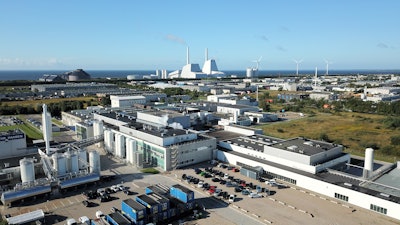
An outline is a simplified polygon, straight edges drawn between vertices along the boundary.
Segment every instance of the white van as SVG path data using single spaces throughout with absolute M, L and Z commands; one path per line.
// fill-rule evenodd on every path
M 75 219 L 71 218 L 69 219 L 67 219 L 67 223 L 65 224 L 70 225 L 77 225 L 77 223 Z
M 237 195 L 232 194 L 229 196 L 229 200 L 227 201 L 231 202 L 235 202 L 236 196 Z

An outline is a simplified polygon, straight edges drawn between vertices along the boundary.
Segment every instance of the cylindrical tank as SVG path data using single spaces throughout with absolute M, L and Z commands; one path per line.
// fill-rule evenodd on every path
M 99 174 L 101 170 L 100 165 L 100 156 L 98 152 L 96 151 L 90 151 L 89 154 L 89 168 L 90 173 L 97 173 Z
M 96 136 L 100 135 L 104 133 L 103 128 L 103 122 L 100 120 L 94 120 L 93 126 L 93 130 L 94 136 Z
M 364 169 L 371 172 L 373 171 L 374 152 L 374 149 L 370 148 L 367 148 L 365 151 L 365 156 Z
M 71 152 L 70 159 L 71 166 L 69 172 L 73 172 L 74 173 L 79 172 L 79 169 L 78 156 L 74 151 L 72 154 Z
M 251 78 L 254 76 L 253 72 L 254 74 L 253 69 L 254 68 L 247 68 L 246 71 L 246 76 L 247 78 Z
M 78 165 L 80 170 L 85 169 L 86 169 L 87 163 L 87 153 L 85 149 L 80 149 L 77 154 L 78 154 Z
M 58 175 L 65 175 L 65 174 L 67 170 L 66 166 L 67 166 L 66 160 L 64 156 L 64 155 L 56 153 L 52 155 L 53 163 L 53 168 L 57 171 Z
M 127 138 L 126 141 L 126 159 L 128 163 L 132 163 L 130 159 L 132 154 L 131 147 L 131 143 L 132 139 Z
M 35 179 L 34 163 L 34 159 L 30 158 L 24 158 L 19 161 L 20 167 L 21 181 L 24 182 L 33 182 Z
M 125 138 L 124 136 L 120 134 L 116 134 L 115 137 L 115 154 L 117 157 L 124 158 L 125 156 Z

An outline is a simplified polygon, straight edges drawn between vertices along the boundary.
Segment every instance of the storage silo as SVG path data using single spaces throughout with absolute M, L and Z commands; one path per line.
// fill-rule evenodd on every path
M 66 171 L 67 171 L 66 164 L 66 160 L 64 156 L 64 155 L 56 153 L 52 155 L 53 163 L 53 167 L 56 172 L 57 170 L 58 175 L 60 176 L 65 175 Z
M 23 183 L 26 182 L 33 182 L 35 179 L 34 163 L 34 159 L 30 158 L 24 158 L 19 161 L 20 167 L 21 180 Z
M 79 172 L 79 168 L 78 155 L 77 156 L 76 152 L 72 152 L 70 155 L 70 159 L 71 167 L 69 171 L 69 172 L 73 172 L 74 173 Z
M 131 163 L 130 159 L 132 154 L 131 148 L 131 144 L 130 144 L 132 140 L 133 139 L 127 138 L 126 141 L 126 159 L 128 163 Z
M 116 134 L 115 137 L 115 154 L 116 156 L 121 158 L 125 158 L 125 152 L 126 154 L 125 145 L 125 138 L 124 136 L 120 134 Z
M 365 178 L 369 178 L 371 175 L 373 171 L 374 157 L 374 149 L 370 148 L 367 148 L 365 151 L 365 157 L 364 166 L 363 177 Z
M 89 154 L 89 169 L 90 173 L 95 173 L 100 174 L 101 169 L 100 166 L 100 156 L 98 152 L 96 151 L 90 151 Z
M 87 165 L 87 153 L 85 149 L 80 149 L 80 151 L 79 149 L 77 153 L 78 155 L 78 165 L 80 170 L 86 169 Z

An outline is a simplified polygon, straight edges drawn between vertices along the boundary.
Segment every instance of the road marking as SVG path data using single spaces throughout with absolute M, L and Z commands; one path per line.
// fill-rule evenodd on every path
M 266 219 L 263 220 L 269 224 L 273 224 L 271 223 L 273 222 Z
M 261 217 L 253 213 L 252 215 L 257 218 Z
M 68 200 L 71 205 L 73 204 L 73 203 L 69 198 Z
M 62 202 L 64 201 L 60 201 L 61 204 L 65 207 L 64 203 Z
M 248 210 L 242 208 L 241 210 L 245 212 L 248 212 Z

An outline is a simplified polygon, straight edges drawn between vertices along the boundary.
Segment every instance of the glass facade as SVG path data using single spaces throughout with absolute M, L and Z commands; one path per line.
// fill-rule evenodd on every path
M 78 139 L 80 140 L 87 139 L 87 131 L 86 127 L 80 126 L 81 125 L 76 125 L 76 134 Z

